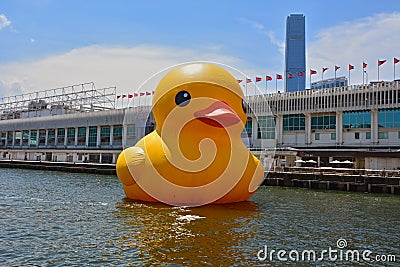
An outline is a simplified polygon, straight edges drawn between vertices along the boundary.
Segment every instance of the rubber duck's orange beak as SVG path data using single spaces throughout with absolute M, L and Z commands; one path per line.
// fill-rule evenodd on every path
M 223 101 L 215 102 L 205 109 L 194 112 L 194 117 L 207 124 L 214 127 L 224 128 L 235 124 L 241 121 L 239 116 L 235 113 L 231 107 Z

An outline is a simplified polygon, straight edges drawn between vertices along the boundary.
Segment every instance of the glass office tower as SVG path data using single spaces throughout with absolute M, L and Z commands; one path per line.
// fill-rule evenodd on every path
M 287 17 L 286 26 L 286 34 L 285 57 L 285 92 L 291 92 L 301 90 L 305 90 L 305 79 L 307 74 L 305 70 L 306 65 L 305 48 L 305 16 L 302 14 L 292 14 Z

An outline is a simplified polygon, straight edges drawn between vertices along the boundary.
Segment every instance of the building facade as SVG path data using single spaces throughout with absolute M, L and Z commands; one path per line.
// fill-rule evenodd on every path
M 291 92 L 301 90 L 305 90 L 305 78 L 306 73 L 305 70 L 306 66 L 305 41 L 305 19 L 304 15 L 300 14 L 292 14 L 287 17 L 286 24 L 286 32 L 285 55 L 285 92 Z
M 398 169 L 400 165 L 400 81 L 376 84 L 338 87 L 318 90 L 307 90 L 266 95 L 247 96 L 250 111 L 242 137 L 245 142 L 264 163 L 270 162 L 273 155 L 267 151 L 274 151 L 287 166 L 295 166 L 295 160 L 303 158 L 316 160 L 318 166 L 327 166 L 336 160 L 347 160 L 353 163 L 352 167 L 371 169 Z M 65 114 L 61 111 L 46 109 L 18 112 L 18 119 L 13 116 L 2 116 L 0 122 L 0 159 L 17 159 L 21 160 L 114 163 L 123 148 L 132 146 L 140 139 L 155 128 L 154 119 L 151 112 L 151 105 L 119 109 L 77 111 Z M 290 151 L 288 153 L 278 152 L 283 150 Z M 32 113 L 36 114 L 33 118 Z
M 359 168 L 384 169 L 399 169 L 400 162 L 400 82 L 396 81 L 377 84 L 332 88 L 317 90 L 309 90 L 287 93 L 262 96 L 253 96 L 248 99 L 255 118 L 257 117 L 258 124 L 253 120 L 252 131 L 254 147 L 266 147 L 267 141 L 274 141 L 276 147 L 287 147 L 294 148 L 318 161 L 318 165 L 327 165 L 336 159 L 345 159 L 354 162 L 354 167 Z M 275 132 L 272 127 L 262 127 L 268 125 L 275 125 Z

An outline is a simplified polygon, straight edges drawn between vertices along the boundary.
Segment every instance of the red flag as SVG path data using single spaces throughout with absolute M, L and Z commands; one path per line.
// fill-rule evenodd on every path
M 133 96 L 134 95 L 128 94 L 128 98 L 132 98 Z
M 152 91 L 153 96 L 155 92 L 156 91 Z
M 249 83 L 253 81 L 249 78 L 246 78 L 246 83 Z
M 335 73 L 339 68 L 340 70 L 340 66 L 336 66 L 335 64 Z
M 256 80 L 254 81 L 258 82 L 262 81 L 262 78 L 260 77 L 256 77 Z
M 289 73 L 287 73 L 287 78 L 289 79 L 294 78 L 293 74 Z
M 282 75 L 276 74 L 276 79 L 282 79 Z
M 318 74 L 317 73 L 317 71 L 310 69 L 310 75 Z
M 122 98 L 125 98 L 126 96 L 127 95 L 122 95 Z
M 151 95 L 151 92 L 147 92 L 146 90 L 146 96 L 149 95 Z
M 400 60 L 396 58 L 394 58 L 394 64 L 398 64 L 396 63 L 400 62 Z
M 385 63 L 387 61 L 385 60 L 378 60 L 378 67 Z
M 266 77 L 266 81 L 271 81 L 272 79 L 272 77 L 267 75 Z
M 323 73 L 327 70 L 329 69 L 327 67 L 323 67 L 322 70 Z
M 365 69 L 366 68 L 368 64 L 364 62 L 363 63 L 363 69 Z
M 122 96 L 120 95 L 118 95 L 117 98 L 118 99 Z
M 300 77 L 303 77 L 304 76 L 304 72 L 300 71 L 298 73 L 297 71 L 297 75 Z
M 350 64 L 349 63 L 348 69 L 350 70 L 354 69 L 354 66 Z
M 140 96 L 144 96 L 145 94 L 146 93 L 140 92 Z
M 239 79 L 239 80 L 236 81 L 239 83 L 241 83 L 243 81 Z
M 138 94 L 136 93 L 134 93 L 134 97 L 138 97 Z

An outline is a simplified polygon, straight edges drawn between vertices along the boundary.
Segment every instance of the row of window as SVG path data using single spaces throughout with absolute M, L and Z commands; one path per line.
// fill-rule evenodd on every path
M 370 111 L 353 111 L 349 112 L 343 112 L 343 128 L 371 128 L 371 115 Z M 378 127 L 387 128 L 395 128 L 400 127 L 400 109 L 388 109 L 384 110 L 378 110 Z M 336 129 L 336 115 L 322 115 L 311 116 L 311 129 Z M 284 115 L 283 120 L 283 129 L 287 131 L 296 130 L 305 130 L 305 114 L 294 114 L 292 115 Z
M 0 145 L 4 146 L 7 145 L 12 145 L 14 139 L 14 146 L 31 146 L 29 147 L 44 146 L 46 143 L 46 130 L 47 132 L 47 144 L 50 146 L 54 145 L 56 142 L 61 145 L 65 143 L 68 145 L 75 145 L 75 133 L 77 136 L 77 145 L 82 146 L 86 145 L 86 136 L 88 133 L 88 147 L 97 147 L 97 136 L 98 126 L 91 126 L 89 127 L 80 127 L 76 128 L 70 127 L 66 129 L 65 128 L 51 129 L 30 130 L 2 132 L 0 136 L 1 140 Z M 100 126 L 100 145 L 110 145 L 111 128 L 110 126 Z M 122 144 L 123 130 L 123 125 L 115 125 L 113 128 L 113 140 L 115 145 L 119 145 Z M 127 125 L 127 135 L 130 139 L 135 137 L 135 125 Z M 7 140 L 3 139 L 7 136 Z
M 371 115 L 370 111 L 352 111 L 350 112 L 343 112 L 343 128 L 352 128 L 356 129 L 361 128 L 371 128 Z M 378 110 L 378 127 L 387 128 L 393 128 L 400 127 L 400 109 Z M 275 139 L 275 118 L 272 116 L 260 116 L 258 119 L 258 139 Z M 336 129 L 336 115 L 332 114 L 321 114 L 319 115 L 311 116 L 311 129 L 314 130 Z M 305 130 L 305 114 L 292 114 L 283 116 L 283 131 L 298 131 Z M 251 132 L 251 122 L 247 121 L 245 131 L 247 132 Z M 381 139 L 385 139 L 383 135 Z

